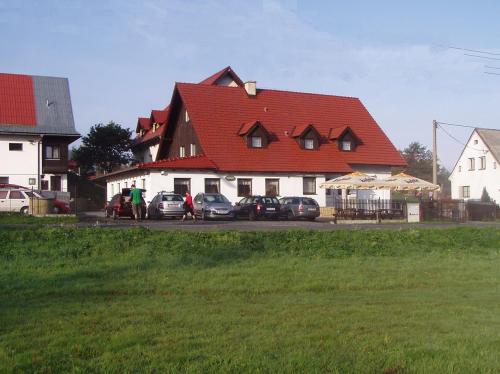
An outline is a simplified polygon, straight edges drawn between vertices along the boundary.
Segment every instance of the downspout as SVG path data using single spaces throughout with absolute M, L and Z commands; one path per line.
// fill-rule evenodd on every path
M 37 161 L 38 167 L 37 174 L 38 184 L 38 188 L 41 192 L 42 189 L 41 184 L 41 156 L 40 158 L 41 152 L 41 144 L 43 140 L 43 135 L 40 135 L 40 137 L 38 143 L 38 163 Z

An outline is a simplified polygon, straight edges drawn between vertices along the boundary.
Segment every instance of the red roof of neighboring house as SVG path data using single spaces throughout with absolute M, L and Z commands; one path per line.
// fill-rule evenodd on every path
M 205 155 L 198 155 L 189 157 L 170 159 L 166 159 L 154 162 L 142 163 L 138 165 L 138 169 L 209 169 L 216 170 L 217 166 Z
M 5 125 L 13 125 L 36 126 L 37 121 L 32 77 L 26 75 L 8 74 L 0 73 L 0 124 Z
M 144 128 L 146 132 L 142 137 L 137 137 L 134 139 L 135 145 L 140 144 L 155 138 L 161 139 L 164 135 L 167 127 L 167 120 L 170 113 L 169 106 L 164 110 L 152 110 L 150 118 L 139 118 L 139 122 L 143 119 L 145 124 L 147 119 L 149 128 Z M 152 125 L 153 121 L 161 125 L 153 132 Z
M 240 86 L 243 86 L 244 84 L 243 82 L 238 76 L 232 69 L 229 65 L 227 67 L 214 74 L 200 82 L 199 84 L 209 85 L 213 85 L 221 78 L 226 75 L 230 75 L 233 80 Z
M 176 87 L 187 109 L 205 154 L 223 171 L 286 172 L 351 172 L 351 164 L 373 164 L 399 166 L 407 165 L 402 157 L 360 101 L 356 98 L 293 92 L 262 89 L 257 90 L 257 96 L 249 97 L 244 88 L 194 84 L 178 83 Z M 287 135 L 290 129 L 306 126 L 312 123 L 321 136 L 328 136 L 331 128 L 337 128 L 348 123 L 357 136 L 366 141 L 352 152 L 342 152 L 335 143 L 331 142 L 321 145 L 319 150 L 315 151 L 301 149 L 295 140 Z M 252 121 L 259 121 L 266 129 L 272 137 L 268 147 L 260 149 L 248 148 L 246 142 L 238 135 L 242 122 L 246 124 Z
M 151 129 L 151 122 L 150 118 L 143 117 L 139 117 L 138 120 L 136 130 L 138 133 L 140 129 L 147 131 Z
M 152 110 L 151 115 L 152 120 L 157 123 L 162 124 L 166 122 L 168 114 L 168 108 L 165 110 Z

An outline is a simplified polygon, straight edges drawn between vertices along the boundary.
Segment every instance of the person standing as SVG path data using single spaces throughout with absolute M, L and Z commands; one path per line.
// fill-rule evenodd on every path
M 142 217 L 142 190 L 138 188 L 136 188 L 135 184 L 132 184 L 130 194 L 131 200 L 132 212 L 134 216 L 136 221 L 139 221 Z
M 190 213 L 194 221 L 196 221 L 196 218 L 194 213 L 194 209 L 192 197 L 189 192 L 190 191 L 186 191 L 185 194 L 184 210 L 184 214 L 182 218 L 182 220 L 183 222 L 186 218 L 188 213 Z

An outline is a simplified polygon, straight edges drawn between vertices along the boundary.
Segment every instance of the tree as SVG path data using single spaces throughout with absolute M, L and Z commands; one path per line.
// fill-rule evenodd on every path
M 72 149 L 72 158 L 77 162 L 80 167 L 82 174 L 87 174 L 98 171 L 111 172 L 115 167 L 127 164 L 134 159 L 130 150 L 132 143 L 132 134 L 131 130 L 123 128 L 112 121 L 105 125 L 101 123 L 92 126 L 87 136 L 82 138 L 82 146 Z
M 399 152 L 406 161 L 408 165 L 406 169 L 407 173 L 414 176 L 428 181 L 432 181 L 433 172 L 432 169 L 432 152 L 423 145 L 418 142 L 411 142 L 404 150 Z M 441 187 L 441 194 L 446 196 L 451 194 L 451 185 L 448 179 L 450 173 L 445 167 L 440 166 L 438 161 L 437 170 L 438 183 Z
M 482 193 L 481 198 L 481 202 L 491 202 L 491 198 L 488 192 L 487 191 L 486 187 L 484 187 Z

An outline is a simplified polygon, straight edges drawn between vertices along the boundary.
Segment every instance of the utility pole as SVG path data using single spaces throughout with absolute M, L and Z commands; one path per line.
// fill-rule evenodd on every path
M 433 176 L 433 184 L 437 184 L 437 127 L 438 125 L 436 120 L 433 120 L 432 128 L 433 130 L 433 150 L 432 154 L 433 158 L 432 162 Z M 434 192 L 434 193 L 434 198 L 438 197 L 436 192 Z

